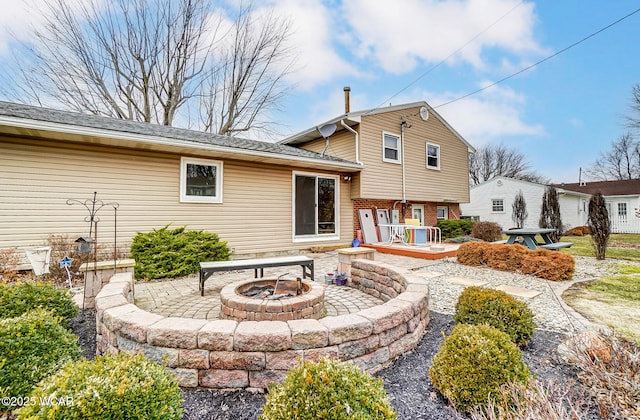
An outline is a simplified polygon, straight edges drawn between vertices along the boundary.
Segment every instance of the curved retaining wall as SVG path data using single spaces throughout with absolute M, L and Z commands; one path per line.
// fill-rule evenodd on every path
M 212 320 L 166 317 L 142 310 L 133 304 L 132 273 L 115 274 L 96 297 L 97 353 L 116 353 L 120 351 L 139 351 L 159 363 L 165 362 L 182 387 L 226 388 L 265 388 L 269 382 L 282 380 L 289 369 L 297 365 L 299 359 L 315 361 L 325 357 L 350 360 L 369 372 L 377 371 L 417 345 L 422 337 L 429 321 L 429 293 L 426 279 L 414 275 L 409 271 L 368 260 L 353 260 L 351 285 L 382 299 L 384 304 L 346 315 L 327 317 L 318 320 L 310 319 L 283 321 L 258 321 Z

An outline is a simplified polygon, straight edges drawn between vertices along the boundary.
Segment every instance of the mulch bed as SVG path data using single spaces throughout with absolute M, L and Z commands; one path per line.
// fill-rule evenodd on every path
M 462 418 L 466 418 L 453 410 L 433 387 L 430 381 L 428 373 L 432 358 L 438 350 L 443 340 L 442 332 L 449 334 L 454 324 L 451 315 L 437 313 L 432 311 L 429 326 L 420 344 L 414 351 L 401 357 L 390 366 L 375 375 L 384 380 L 384 384 L 399 419 L 426 420 L 440 420 Z M 183 389 L 185 414 L 183 419 L 215 419 L 252 420 L 257 419 L 265 400 L 264 393 L 241 390 L 233 391 L 221 391 L 198 389 Z M 538 330 L 533 336 L 529 344 L 522 349 L 525 361 L 536 376 L 541 379 L 570 380 L 576 377 L 569 367 L 558 360 L 556 350 L 559 343 L 566 337 L 562 334 L 548 331 Z M 86 358 L 91 359 L 95 356 L 95 341 L 96 327 L 94 310 L 86 310 L 71 322 L 73 330 L 78 336 Z

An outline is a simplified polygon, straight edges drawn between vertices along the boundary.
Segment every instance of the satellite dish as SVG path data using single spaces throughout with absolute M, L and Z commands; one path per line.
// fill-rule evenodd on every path
M 429 116 L 429 113 L 427 108 L 423 106 L 422 106 L 419 111 L 420 118 L 424 121 L 427 121 Z
M 336 124 L 330 123 L 332 124 L 326 124 L 322 126 L 317 128 L 317 129 L 320 133 L 325 139 L 332 135 L 336 130 L 337 127 Z

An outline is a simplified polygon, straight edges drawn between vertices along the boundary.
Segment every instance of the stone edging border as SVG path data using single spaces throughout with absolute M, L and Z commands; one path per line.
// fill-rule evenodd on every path
M 429 321 L 429 292 L 427 280 L 406 270 L 369 260 L 358 259 L 352 262 L 350 285 L 384 300 L 383 304 L 351 314 L 314 319 L 282 321 L 255 321 L 213 320 L 167 317 L 145 311 L 133 304 L 133 273 L 116 273 L 96 297 L 97 354 L 116 353 L 123 351 L 141 352 L 151 359 L 164 364 L 175 374 L 180 386 L 192 388 L 265 388 L 271 382 L 282 380 L 289 369 L 297 365 L 299 360 L 316 361 L 324 357 L 351 361 L 367 371 L 374 372 L 386 366 L 399 356 L 415 348 L 421 339 Z

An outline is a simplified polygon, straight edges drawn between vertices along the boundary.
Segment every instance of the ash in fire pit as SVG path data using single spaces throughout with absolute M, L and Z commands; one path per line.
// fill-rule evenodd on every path
M 240 291 L 240 294 L 248 297 L 268 299 L 277 299 L 301 295 L 304 291 L 301 277 L 294 280 L 282 280 L 282 277 L 288 274 L 288 272 L 278 277 L 274 286 L 268 285 L 254 285 L 247 289 Z

